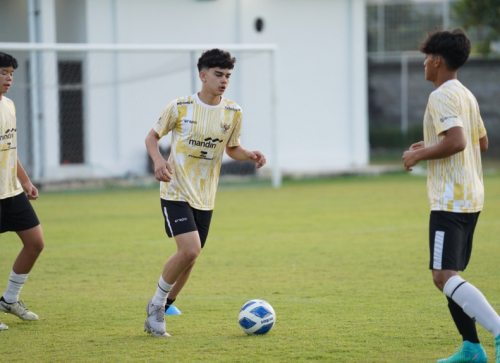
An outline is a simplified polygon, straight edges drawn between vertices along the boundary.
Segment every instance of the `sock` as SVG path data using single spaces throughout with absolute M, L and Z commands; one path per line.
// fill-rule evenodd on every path
M 167 297 L 165 308 L 165 311 L 167 311 L 170 306 L 174 303 L 176 299 L 174 298 L 175 299 L 171 299 Z
M 457 328 L 459 332 L 462 336 L 464 341 L 468 341 L 472 343 L 479 343 L 476 327 L 476 322 L 466 314 L 461 307 L 456 304 L 453 300 L 447 297 L 448 301 L 448 307 Z
M 3 295 L 3 298 L 6 303 L 13 303 L 19 301 L 19 295 L 20 291 L 24 284 L 29 274 L 17 274 L 12 270 L 9 278 L 9 282 L 6 290 Z
M 461 278 L 460 276 L 456 275 L 448 280 L 443 290 L 444 294 L 455 302 L 467 315 L 478 323 L 487 330 L 491 332 L 494 338 L 500 335 L 500 317 L 488 302 L 482 293 L 475 287 Z
M 170 291 L 175 283 L 173 284 L 168 284 L 168 283 L 164 281 L 162 276 L 160 276 L 156 293 L 153 298 L 152 301 L 153 304 L 156 305 L 164 306 L 166 304 L 167 296 Z

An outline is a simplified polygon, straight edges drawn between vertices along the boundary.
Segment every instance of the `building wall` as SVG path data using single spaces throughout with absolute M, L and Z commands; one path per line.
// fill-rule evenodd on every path
M 497 79 L 500 72 L 500 59 L 484 59 L 472 58 L 458 71 L 458 78 L 475 96 L 479 105 L 483 121 L 487 130 L 490 143 L 490 150 L 487 155 L 498 155 L 500 139 L 500 109 L 497 104 L 500 97 L 500 83 L 490 81 Z M 393 62 L 379 63 L 373 62 L 370 66 L 369 72 L 370 98 L 370 125 L 373 130 L 392 128 L 398 130 L 402 119 L 401 100 L 402 95 L 401 82 L 401 62 Z M 409 62 L 408 71 L 408 123 L 410 129 L 414 129 L 418 136 L 422 138 L 423 119 L 429 95 L 435 89 L 433 84 L 424 79 L 423 56 Z
M 195 44 L 206 43 L 218 45 L 235 43 L 278 44 L 276 68 L 278 93 L 276 103 L 271 90 L 272 61 L 268 55 L 233 52 L 238 60 L 226 96 L 241 104 L 244 112 L 243 146 L 263 151 L 273 164 L 273 150 L 272 123 L 278 122 L 279 164 L 285 172 L 329 172 L 368 164 L 367 97 L 365 35 L 365 0 L 309 0 L 306 6 L 302 0 L 215 0 L 211 1 L 145 0 L 85 0 L 72 7 L 70 0 L 42 0 L 43 10 L 55 12 L 54 31 L 57 42 L 163 44 Z M 84 93 L 85 111 L 85 165 L 59 166 L 57 155 L 58 142 L 55 125 L 50 134 L 53 139 L 45 141 L 44 164 L 50 166 L 44 178 L 141 174 L 146 171 L 145 136 L 171 99 L 190 94 L 200 87 L 200 82 L 191 78 L 199 54 L 195 55 L 194 64 L 189 54 L 119 53 L 91 53 L 90 55 L 60 54 L 59 59 L 79 58 L 84 63 L 85 83 Z M 262 33 L 255 30 L 255 20 L 260 17 L 265 24 Z M 52 113 L 56 110 L 57 102 L 53 102 Z M 278 119 L 272 120 L 274 108 Z

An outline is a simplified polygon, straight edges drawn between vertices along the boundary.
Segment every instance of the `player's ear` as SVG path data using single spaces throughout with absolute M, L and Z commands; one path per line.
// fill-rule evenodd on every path
M 202 69 L 199 73 L 200 80 L 203 82 L 206 82 L 206 74 Z
M 444 60 L 440 55 L 436 55 L 434 58 L 434 64 L 436 67 L 440 67 L 443 64 Z

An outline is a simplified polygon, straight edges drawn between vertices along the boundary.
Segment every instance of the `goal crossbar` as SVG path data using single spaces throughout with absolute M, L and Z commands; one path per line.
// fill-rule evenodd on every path
M 279 164 L 278 149 L 278 140 L 279 134 L 277 104 L 278 97 L 277 84 L 277 61 L 276 56 L 277 48 L 277 44 L 118 44 L 114 43 L 110 44 L 106 43 L 49 43 L 19 42 L 0 42 L 0 50 L 40 52 L 46 51 L 51 52 L 162 52 L 186 52 L 191 53 L 216 48 L 223 49 L 229 51 L 260 52 L 268 52 L 271 56 L 271 97 L 274 104 L 271 108 L 271 138 L 272 142 L 270 159 L 272 162 L 272 184 L 274 188 L 280 188 L 282 181 L 282 175 Z M 33 61 L 31 70 L 34 76 L 37 71 Z M 33 104 L 38 103 L 34 101 Z
M 0 49 L 26 51 L 34 50 L 41 51 L 57 51 L 72 52 L 91 51 L 96 52 L 100 51 L 107 52 L 111 51 L 130 52 L 136 52 L 145 51 L 152 52 L 156 51 L 160 52 L 169 51 L 181 52 L 200 51 L 216 48 L 232 51 L 259 52 L 265 51 L 272 52 L 276 51 L 277 47 L 275 44 L 130 44 L 82 43 L 36 43 L 0 42 Z

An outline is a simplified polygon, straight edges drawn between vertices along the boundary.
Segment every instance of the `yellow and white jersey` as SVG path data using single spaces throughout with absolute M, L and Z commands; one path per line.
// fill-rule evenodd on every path
M 167 200 L 187 202 L 191 207 L 201 210 L 213 210 L 216 192 L 222 160 L 226 145 L 232 147 L 240 145 L 240 139 L 242 119 L 242 110 L 237 104 L 223 97 L 219 105 L 213 106 L 204 104 L 195 93 L 194 95 L 176 99 L 169 104 L 153 127 L 161 138 L 171 131 L 172 135 L 171 150 L 168 160 L 173 170 L 172 180 L 168 183 L 161 182 L 160 190 L 161 198 Z
M 0 101 L 0 199 L 5 199 L 20 194 L 23 190 L 17 178 L 17 137 L 16 114 L 15 107 L 13 101 L 4 96 Z
M 424 139 L 426 148 L 437 144 L 444 138 L 444 132 L 454 127 L 462 127 L 467 141 L 465 150 L 446 158 L 435 160 L 428 160 L 428 195 L 430 202 L 431 210 L 465 213 L 472 213 L 481 211 L 484 203 L 484 191 L 479 139 L 485 136 L 486 132 L 480 113 L 477 101 L 473 94 L 457 80 L 449 80 L 430 94 L 424 118 Z

